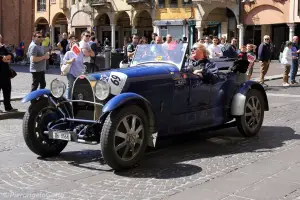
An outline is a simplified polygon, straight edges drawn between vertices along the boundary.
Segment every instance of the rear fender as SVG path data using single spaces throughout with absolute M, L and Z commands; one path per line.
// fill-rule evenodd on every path
M 100 118 L 101 121 L 104 121 L 106 117 L 107 117 L 109 113 L 123 106 L 134 103 L 136 105 L 140 106 L 145 112 L 148 117 L 149 121 L 150 128 L 149 129 L 150 134 L 148 136 L 148 145 L 154 147 L 156 142 L 157 133 L 156 130 L 157 121 L 156 120 L 156 116 L 149 101 L 143 97 L 135 93 L 121 93 L 121 94 L 114 97 L 106 103 L 102 110 L 102 114 Z
M 255 89 L 259 91 L 260 91 L 263 97 L 265 102 L 264 105 L 264 109 L 265 111 L 269 111 L 269 107 L 268 100 L 266 93 L 262 85 L 256 82 L 252 81 L 248 81 L 244 83 L 243 83 L 236 94 L 234 96 L 231 105 L 231 115 L 236 116 L 240 116 L 244 114 L 244 109 L 246 101 L 246 96 L 250 89 Z
M 49 96 L 51 93 L 52 92 L 48 89 L 41 89 L 34 91 L 26 95 L 21 101 L 23 103 L 25 103 L 35 99 L 39 97 L 41 97 L 45 95 Z

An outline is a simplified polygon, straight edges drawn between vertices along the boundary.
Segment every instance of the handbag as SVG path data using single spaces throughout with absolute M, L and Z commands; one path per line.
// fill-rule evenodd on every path
M 61 68 L 61 75 L 64 76 L 65 76 L 69 73 L 72 63 L 65 63 L 67 64 L 63 64 Z
M 10 71 L 10 79 L 12 79 L 17 76 L 17 75 L 16 71 L 11 68 L 9 69 Z

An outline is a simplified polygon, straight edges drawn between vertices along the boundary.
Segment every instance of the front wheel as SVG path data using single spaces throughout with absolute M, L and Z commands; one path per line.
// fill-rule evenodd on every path
M 68 142 L 66 141 L 49 139 L 47 134 L 48 130 L 47 129 L 47 125 L 52 121 L 59 119 L 59 116 L 56 109 L 49 104 L 48 99 L 41 99 L 31 106 L 25 114 L 23 120 L 23 136 L 26 144 L 31 151 L 40 156 L 45 157 L 55 156 L 59 154 L 66 146 Z
M 101 139 L 100 141 L 102 154 L 104 159 L 110 167 L 118 171 L 124 169 L 134 167 L 139 161 L 143 156 L 147 146 L 147 137 L 149 130 L 148 119 L 144 111 L 140 107 L 132 105 L 123 108 L 119 110 L 114 111 L 108 115 L 104 123 L 101 134 Z
M 244 108 L 244 113 L 243 115 L 236 118 L 237 126 L 238 129 L 240 133 L 247 137 L 256 136 L 259 131 L 263 123 L 264 117 L 264 101 L 261 92 L 257 90 L 253 89 L 254 90 L 251 90 L 247 93 L 246 100 Z

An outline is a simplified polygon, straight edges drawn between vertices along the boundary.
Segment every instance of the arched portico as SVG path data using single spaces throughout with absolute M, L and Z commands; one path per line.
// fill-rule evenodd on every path
M 51 22 L 52 30 L 52 38 L 55 40 L 52 42 L 58 43 L 61 39 L 61 37 L 62 33 L 66 32 L 67 34 L 68 30 L 68 20 L 65 14 L 60 12 L 56 14 L 55 14 Z
M 206 10 L 202 17 L 202 19 L 200 23 L 200 34 L 198 29 L 198 34 L 199 32 L 198 38 L 202 38 L 203 36 L 207 36 L 211 35 L 216 36 L 220 38 L 222 37 L 229 41 L 230 39 L 234 37 L 238 37 L 237 29 L 238 17 L 234 10 L 227 7 L 213 7 L 213 8 Z
M 102 13 L 97 15 L 94 22 L 94 26 L 96 27 L 97 40 L 101 42 L 102 45 L 106 37 L 111 43 L 111 28 L 110 23 L 111 25 L 111 20 L 109 14 L 107 13 Z
M 152 18 L 150 13 L 146 10 L 142 10 L 138 12 L 137 12 L 134 17 L 133 20 L 133 25 L 137 30 L 137 34 L 141 36 L 144 36 L 149 39 L 147 40 L 149 41 L 151 40 L 151 36 L 153 32 Z
M 35 22 L 34 25 L 36 31 L 42 31 L 43 34 L 49 33 L 49 22 L 43 17 L 38 18 Z

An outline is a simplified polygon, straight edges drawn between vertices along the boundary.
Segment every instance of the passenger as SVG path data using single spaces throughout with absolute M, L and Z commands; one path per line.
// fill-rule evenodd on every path
M 209 54 L 209 53 L 204 45 L 205 44 L 196 43 L 193 45 L 192 52 L 190 58 L 188 58 L 186 67 L 191 66 L 193 66 L 193 74 L 198 76 L 202 79 L 209 82 L 214 82 L 218 77 L 217 72 L 218 74 L 218 69 L 215 63 L 208 60 Z

